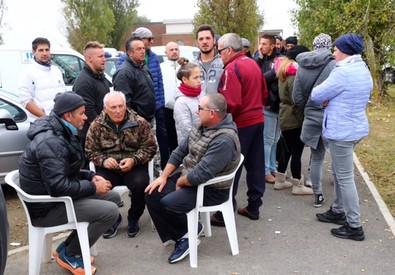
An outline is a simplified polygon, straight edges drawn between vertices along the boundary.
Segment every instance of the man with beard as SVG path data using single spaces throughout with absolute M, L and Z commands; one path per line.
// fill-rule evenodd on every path
M 209 25 L 205 24 L 198 27 L 196 33 L 196 37 L 200 53 L 196 61 L 199 66 L 201 70 L 202 90 L 201 96 L 203 96 L 210 93 L 217 92 L 218 86 L 223 70 L 223 63 L 215 47 L 216 41 L 213 28 Z

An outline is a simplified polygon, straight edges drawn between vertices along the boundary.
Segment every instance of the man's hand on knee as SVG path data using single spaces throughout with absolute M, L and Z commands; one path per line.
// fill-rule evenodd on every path
M 150 194 L 157 188 L 158 188 L 158 192 L 161 192 L 165 185 L 166 185 L 167 179 L 167 178 L 166 178 L 162 176 L 159 177 L 148 185 L 145 190 L 146 193 Z

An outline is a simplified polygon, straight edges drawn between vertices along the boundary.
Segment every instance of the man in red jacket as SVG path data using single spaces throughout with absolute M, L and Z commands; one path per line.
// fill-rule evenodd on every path
M 224 70 L 220 82 L 218 90 L 227 99 L 227 111 L 232 114 L 238 129 L 238 133 L 241 145 L 241 153 L 245 156 L 244 165 L 247 172 L 248 200 L 248 205 L 237 210 L 238 214 L 249 218 L 253 220 L 259 220 L 259 209 L 262 204 L 262 199 L 265 189 L 265 170 L 264 157 L 263 136 L 264 120 L 263 107 L 268 95 L 265 79 L 262 74 L 258 66 L 254 60 L 245 56 L 242 51 L 242 40 L 236 33 L 227 33 L 219 39 L 218 51 L 224 64 Z M 236 202 L 235 198 L 242 169 L 240 168 L 235 178 L 233 193 L 233 198 L 234 206 L 236 209 Z M 222 215 L 218 212 L 211 217 L 212 225 L 223 226 Z

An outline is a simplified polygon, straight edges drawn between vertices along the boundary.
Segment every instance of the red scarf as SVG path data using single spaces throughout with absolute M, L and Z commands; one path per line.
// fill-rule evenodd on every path
M 192 97 L 196 97 L 200 95 L 201 91 L 201 86 L 200 86 L 196 88 L 190 86 L 183 83 L 182 82 L 179 88 L 179 89 L 184 95 Z

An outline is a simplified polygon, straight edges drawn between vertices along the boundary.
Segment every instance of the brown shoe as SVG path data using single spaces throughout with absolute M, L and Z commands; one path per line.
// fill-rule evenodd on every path
M 215 215 L 216 214 L 214 214 L 210 216 L 210 222 L 212 226 L 223 227 L 225 227 L 225 222 L 222 220 L 217 219 Z
M 265 178 L 266 183 L 270 184 L 274 184 L 276 179 L 275 178 L 272 174 L 268 174 L 270 175 L 266 175 Z
M 247 217 L 252 220 L 258 220 L 259 218 L 259 214 L 257 215 L 250 213 L 247 209 L 247 207 L 243 208 L 239 208 L 237 211 L 238 214 L 243 216 Z

